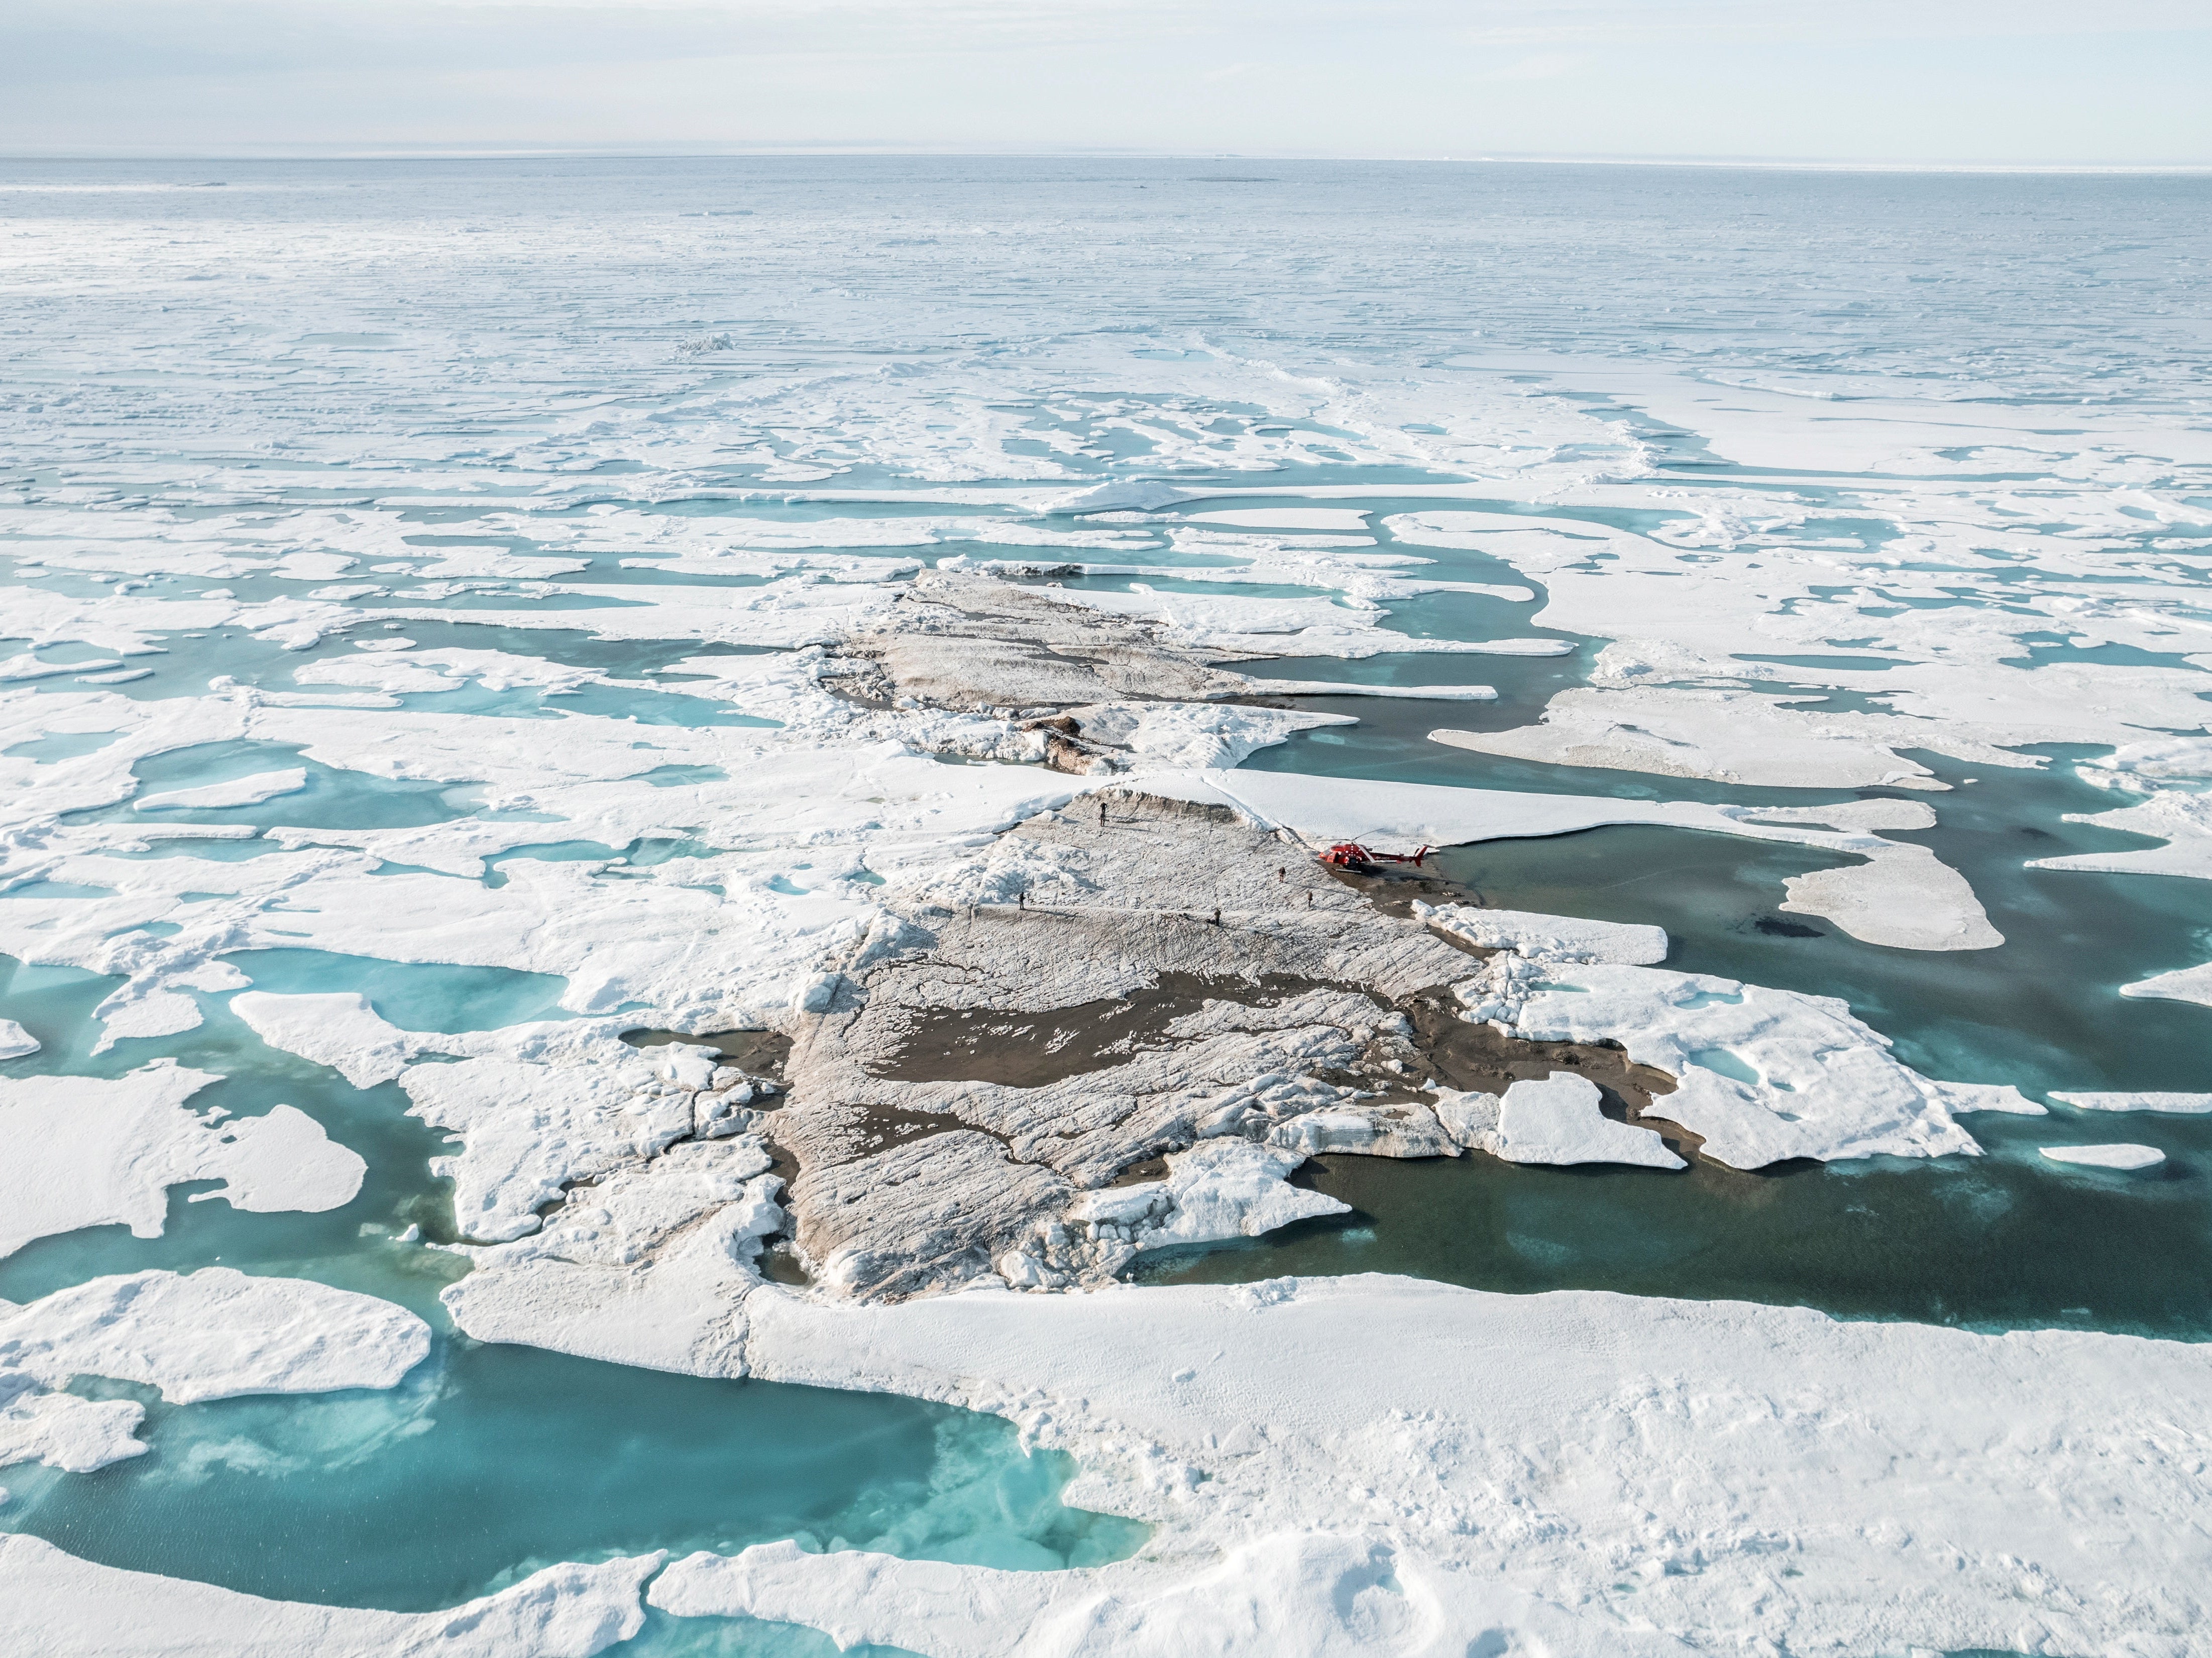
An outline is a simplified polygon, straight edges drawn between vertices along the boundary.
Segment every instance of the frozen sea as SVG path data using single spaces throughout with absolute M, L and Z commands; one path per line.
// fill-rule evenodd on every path
M 1297 695 L 1294 708 L 1353 720 L 1171 762 L 1521 793 L 1802 810 L 1917 802 L 1931 823 L 1880 831 L 1954 871 L 1999 943 L 1960 950 L 1885 943 L 1899 915 L 1797 902 L 1785 882 L 1859 861 L 1829 847 L 1642 824 L 1454 847 L 1441 867 L 1498 907 L 1666 927 L 1670 969 L 1842 999 L 1924 1077 L 2016 1088 L 2050 1114 L 1971 1117 L 1983 1155 L 1655 1170 L 1321 1157 L 1300 1176 L 1351 1207 L 1254 1239 L 1147 1257 L 1144 1283 L 1219 1283 L 1381 1271 L 1509 1292 L 1581 1289 L 1816 1309 L 1850 1319 L 2212 1339 L 2212 178 L 1225 161 L 738 159 L 0 162 L 0 1015 L 38 1042 L 0 1078 L 122 1084 L 165 1060 L 216 1078 L 191 1109 L 295 1108 L 368 1165 L 354 1194 L 326 1207 L 215 1202 L 210 1162 L 152 1175 L 152 1221 L 90 1209 L 0 1258 L 0 1298 L 26 1303 L 106 1275 L 228 1266 L 375 1296 L 430 1322 L 433 1355 L 398 1387 L 167 1404 L 143 1381 L 79 1377 L 80 1397 L 145 1403 L 144 1452 L 92 1471 L 0 1468 L 0 1525 L 103 1564 L 310 1603 L 424 1612 L 504 1588 L 547 1564 L 767 1541 L 1048 1572 L 1129 1557 L 1147 1533 L 1000 1417 L 890 1394 L 714 1378 L 467 1338 L 437 1296 L 467 1270 L 448 1160 L 475 1127 L 409 1116 L 410 1093 L 272 1044 L 233 998 L 350 995 L 456 1064 L 527 1028 L 724 1029 L 780 1008 L 884 884 L 998 822 L 904 828 L 870 781 L 750 768 L 748 744 L 845 752 L 787 665 L 886 605 L 918 568 L 996 564 L 1225 650 L 1285 641 L 1259 677 L 1496 696 Z M 618 1652 L 828 1653 L 815 1629 L 658 1612 Z M 2164 1153 L 2137 1171 L 2057 1163 L 2045 1148 L 2122 1141 Z M 484 1180 L 487 1215 L 527 1217 L 542 1200 Z M 2160 1096 L 2164 1109 L 2079 1109 L 2057 1096 Z M 844 831 L 877 807 L 893 848 Z

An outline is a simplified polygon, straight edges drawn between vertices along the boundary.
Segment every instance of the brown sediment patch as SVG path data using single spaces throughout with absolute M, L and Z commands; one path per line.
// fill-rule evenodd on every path
M 1372 875 L 1324 865 L 1324 872 L 1332 879 L 1363 895 L 1379 912 L 1401 919 L 1412 919 L 1416 900 L 1434 905 L 1462 904 L 1475 908 L 1486 908 L 1486 902 L 1476 889 L 1418 868 L 1386 868 Z M 1447 935 L 1440 935 L 1472 954 L 1486 956 L 1494 952 L 1468 945 Z
M 902 1011 L 902 1032 L 890 1052 L 865 1063 L 871 1075 L 905 1082 L 979 1081 L 1017 1088 L 1036 1088 L 1121 1064 L 1149 1045 L 1169 1046 L 1168 1026 L 1214 1001 L 1252 1007 L 1275 1007 L 1313 988 L 1349 988 L 1284 974 L 1264 974 L 1255 979 L 1164 970 L 1153 983 L 1117 996 L 1031 1013 L 970 1008 L 920 1008 Z
M 1505 1035 L 1489 1023 L 1469 1022 L 1459 1015 L 1449 987 L 1437 987 L 1407 999 L 1401 1008 L 1414 1027 L 1416 1045 L 1432 1067 L 1431 1082 L 1461 1090 L 1502 1094 L 1514 1081 L 1541 1078 L 1563 1071 L 1583 1076 L 1601 1090 L 1601 1108 L 1615 1120 L 1654 1130 L 1677 1155 L 1694 1163 L 1704 1139 L 1655 1109 L 1655 1102 L 1676 1090 L 1678 1080 L 1661 1068 L 1631 1060 L 1624 1049 L 1607 1043 L 1534 1042 Z
M 1037 1251 L 1053 1282 L 1103 1282 L 1124 1264 L 1109 1241 L 1066 1230 L 1084 1192 L 1163 1177 L 1166 1157 L 1212 1134 L 1271 1134 L 1275 1126 L 1328 1102 L 1419 1126 L 1417 1106 L 1435 1087 L 1492 1092 L 1565 1070 L 1589 1077 L 1617 1119 L 1644 1121 L 1674 1081 L 1605 1043 L 1528 1042 L 1468 1022 L 1451 989 L 1483 955 L 1420 925 L 1413 902 L 1468 902 L 1468 889 L 1421 871 L 1353 878 L 1323 871 L 1291 836 L 1257 827 L 1227 810 L 1117 790 L 1066 811 L 1040 813 L 1003 837 L 959 881 L 1026 892 L 1027 904 L 971 904 L 957 887 L 898 902 L 915 947 L 852 975 L 860 988 L 847 1005 L 797 1022 L 788 1072 L 796 1099 L 768 1126 L 798 1245 L 834 1295 L 897 1299 L 992 1273 L 1008 1252 Z M 1694 1155 L 1695 1139 L 1652 1117 L 1670 1145 Z M 1433 1123 L 1417 1152 L 1445 1146 Z

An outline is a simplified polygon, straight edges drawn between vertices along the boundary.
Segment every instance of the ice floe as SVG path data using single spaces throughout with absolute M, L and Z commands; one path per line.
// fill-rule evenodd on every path
M 1911 802 L 1850 802 L 1831 808 L 1771 808 L 1476 789 L 1366 780 L 1350 789 L 1340 780 L 1285 773 L 1243 771 L 1145 775 L 1144 786 L 1164 795 L 1225 805 L 1266 825 L 1289 828 L 1316 845 L 1355 839 L 1389 851 L 1565 834 L 1613 824 L 1650 823 L 1812 846 L 1857 855 L 1865 861 L 1790 879 L 1784 908 L 1831 918 L 1856 938 L 1894 947 L 1928 950 L 1983 950 L 2003 942 L 1965 878 L 1921 845 L 1886 840 L 1875 829 L 1925 826 L 1924 809 Z
M 2119 987 L 2118 993 L 2124 997 L 2174 1000 L 2212 1006 L 2212 963 L 2176 970 Z
M 2134 1170 L 2159 1165 L 2166 1160 L 2166 1153 L 2157 1147 L 2130 1143 L 2114 1143 L 2100 1145 L 2049 1146 L 2039 1148 L 2042 1156 L 2051 1161 L 2066 1164 L 2123 1170 Z
M 1620 1163 L 1673 1169 L 1686 1167 L 1654 1131 L 1615 1121 L 1601 1114 L 1600 1090 L 1584 1077 L 1562 1072 L 1547 1078 L 1516 1080 L 1502 1096 L 1459 1092 L 1440 1094 L 1436 1113 L 1449 1133 L 1461 1145 L 1515 1163 L 1565 1165 L 1589 1163 Z
M 1236 1139 L 1214 1139 L 1168 1158 L 1169 1175 L 1164 1181 L 1113 1187 L 1085 1194 L 1069 1211 L 1069 1219 L 1088 1226 L 1093 1237 L 1118 1237 L 1140 1250 L 1264 1234 L 1298 1219 L 1349 1212 L 1350 1206 L 1322 1193 L 1290 1187 L 1285 1177 L 1305 1161 L 1306 1153 Z M 1029 1257 L 1015 1255 L 1013 1270 L 1029 1282 L 1035 1270 Z
M 1794 1157 L 1926 1157 L 1978 1152 L 1979 1145 L 1955 1120 L 1960 1113 L 1988 1110 L 2039 1115 L 2043 1109 L 2009 1086 L 1960 1084 L 1927 1078 L 1891 1057 L 1888 1040 L 1855 1017 L 1841 1000 L 1650 968 L 1524 959 L 1502 953 L 1458 990 L 1470 1016 L 1534 1042 L 1618 1042 L 1633 1060 L 1666 1072 L 1677 1084 L 1654 1111 L 1701 1137 L 1703 1156 L 1748 1169 Z
M 218 1108 L 196 1113 L 185 1102 L 220 1078 L 163 1059 L 112 1079 L 61 1076 L 0 1078 L 0 1135 L 15 1187 L 0 1217 L 0 1257 L 40 1237 L 97 1225 L 124 1224 L 138 1237 L 159 1236 L 167 1218 L 169 1187 L 189 1181 L 221 1181 L 210 1194 L 246 1212 L 325 1211 L 349 1202 L 359 1189 L 368 1165 L 356 1152 L 328 1139 L 319 1124 L 294 1106 L 279 1104 L 260 1117 L 231 1117 Z
M 133 803 L 136 810 L 145 811 L 190 809 L 206 810 L 254 805 L 305 788 L 307 775 L 302 768 L 254 774 L 224 782 L 138 797 Z
M 171 1403 L 190 1403 L 252 1394 L 306 1393 L 392 1386 L 428 1352 L 429 1327 L 412 1313 L 376 1298 L 300 1279 L 249 1276 L 212 1266 L 185 1276 L 165 1271 L 96 1278 L 22 1305 L 0 1302 L 0 1464 L 38 1459 L 70 1472 L 85 1472 L 148 1448 L 133 1437 L 143 1408 L 131 1400 L 97 1401 L 60 1391 L 74 1376 L 92 1375 L 153 1386 Z
M 2079 1109 L 2118 1112 L 2140 1111 L 2186 1114 L 2212 1114 L 2212 1093 L 2141 1091 L 2051 1091 L 2051 1098 Z

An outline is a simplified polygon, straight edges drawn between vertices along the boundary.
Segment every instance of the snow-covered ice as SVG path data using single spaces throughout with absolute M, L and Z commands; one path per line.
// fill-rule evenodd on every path
M 1461 904 L 1431 905 L 1417 901 L 1413 911 L 1432 926 L 1481 949 L 1511 950 L 1533 959 L 1649 966 L 1664 961 L 1670 946 L 1665 930 L 1653 926 L 1607 922 L 1513 910 L 1483 908 Z
M 1439 1096 L 1437 1114 L 1453 1138 L 1462 1145 L 1511 1163 L 1531 1164 L 1622 1163 L 1670 1169 L 1686 1167 L 1654 1131 L 1613 1121 L 1602 1114 L 1598 1087 L 1577 1074 L 1559 1073 L 1547 1078 L 1516 1080 L 1502 1096 L 1448 1092 Z
M 2117 1112 L 2139 1111 L 2188 1114 L 2212 1114 L 2212 1093 L 2141 1091 L 2052 1091 L 2050 1097 L 2080 1109 Z
M 666 1558 L 658 1553 L 586 1564 L 567 1563 L 544 1567 L 505 1589 L 447 1611 L 408 1613 L 272 1600 L 210 1585 L 106 1566 L 76 1558 L 36 1536 L 0 1534 L 0 1583 L 6 1584 L 15 1637 L 43 1658 L 169 1658 L 179 1653 L 222 1653 L 225 1658 L 295 1658 L 310 1651 L 321 1658 L 590 1658 L 635 1634 L 644 1622 L 640 1590 Z
M 692 1556 L 654 1583 L 652 1603 L 682 1615 L 746 1613 L 936 1654 L 999 1654 L 1043 1639 L 1053 1652 L 1180 1658 L 1196 1633 L 1219 1652 L 1464 1654 L 1472 1631 L 1494 1631 L 1500 1649 L 1676 1653 L 1728 1643 L 1846 1651 L 1960 1647 L 2185 1652 L 2203 1617 L 2203 1541 L 2186 1519 L 2203 1502 L 2209 1355 L 2199 1345 L 2057 1331 L 1992 1336 L 1890 1322 L 1838 1322 L 1808 1310 L 1569 1293 L 1503 1297 L 1399 1278 L 1365 1278 L 1047 1297 L 977 1292 L 872 1309 L 824 1307 L 769 1285 L 744 1302 L 744 1359 L 755 1375 L 878 1386 L 1007 1412 L 1037 1442 L 1073 1451 L 1088 1471 L 1070 1496 L 1140 1514 L 1160 1527 L 1140 1558 L 1084 1571 L 1029 1574 L 765 1546 L 733 1557 Z M 2122 1552 L 2079 1520 L 2086 1507 L 2139 1540 Z
M 141 796 L 133 802 L 136 811 L 147 811 L 187 809 L 216 809 L 252 805 L 303 789 L 307 782 L 304 768 L 295 768 L 258 774 L 220 783 Z
M 187 1181 L 221 1181 L 212 1193 L 241 1210 L 319 1212 L 341 1206 L 358 1192 L 368 1165 L 356 1152 L 329 1139 L 319 1125 L 296 1108 L 280 1104 L 259 1117 L 226 1117 L 221 1111 L 195 1112 L 185 1102 L 219 1078 L 160 1059 L 120 1078 L 104 1079 L 58 1076 L 0 1079 L 0 1147 L 6 1151 L 13 1192 L 0 1212 L 0 1257 L 35 1239 L 89 1226 L 123 1224 L 141 1238 L 160 1236 L 167 1214 L 167 1187 Z
M 1960 1084 L 1927 1078 L 1893 1058 L 1887 1040 L 1855 1017 L 1843 1001 L 1661 969 L 1520 958 L 1503 953 L 1457 990 L 1469 1014 L 1533 1042 L 1618 1042 L 1633 1060 L 1657 1067 L 1677 1081 L 1653 1112 L 1703 1137 L 1702 1155 L 1749 1169 L 1794 1157 L 1929 1157 L 1980 1151 L 1956 1115 L 1981 1109 L 2038 1115 L 2044 1110 L 2010 1086 Z
M 305 1393 L 392 1386 L 428 1352 L 429 1327 L 412 1313 L 376 1298 L 295 1278 L 252 1277 L 211 1266 L 188 1275 L 161 1271 L 94 1279 L 22 1306 L 0 1302 L 0 1465 L 37 1459 L 71 1472 L 85 1472 L 148 1448 L 133 1437 L 143 1408 L 128 1400 L 96 1401 L 60 1391 L 74 1376 L 92 1375 L 154 1386 L 170 1402 L 189 1403 L 251 1394 Z
M 2049 1146 L 2039 1148 L 2042 1156 L 2054 1163 L 2120 1170 L 2133 1170 L 2157 1166 L 2166 1160 L 2166 1153 L 2156 1147 L 2130 1143 Z

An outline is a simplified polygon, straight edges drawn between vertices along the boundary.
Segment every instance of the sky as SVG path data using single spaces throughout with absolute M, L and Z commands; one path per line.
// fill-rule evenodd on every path
M 351 153 L 399 150 L 872 149 L 982 152 L 1684 158 L 1938 163 L 2212 166 L 2212 0 L 7 0 L 0 7 L 0 153 L 16 155 Z

